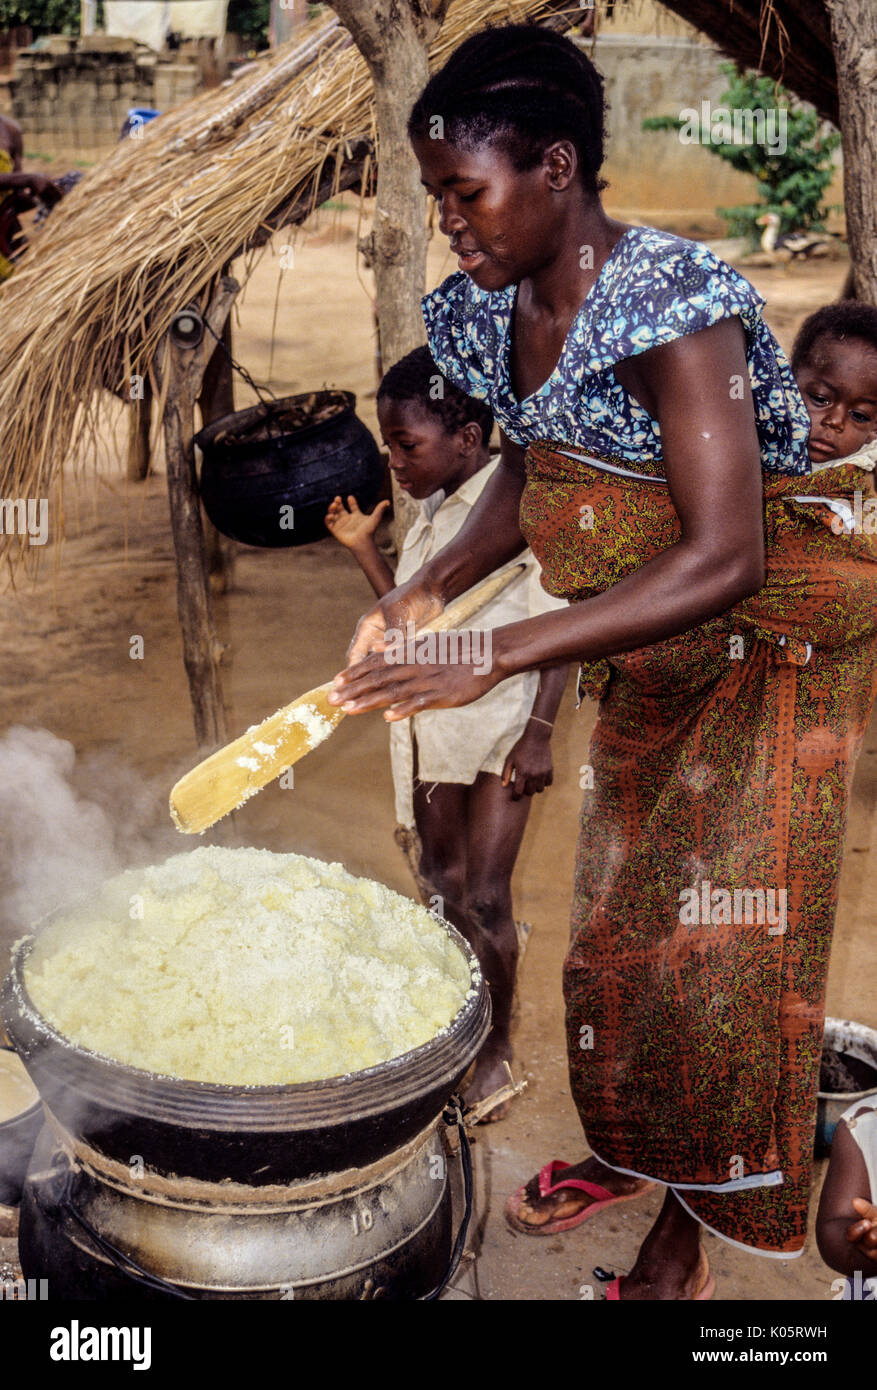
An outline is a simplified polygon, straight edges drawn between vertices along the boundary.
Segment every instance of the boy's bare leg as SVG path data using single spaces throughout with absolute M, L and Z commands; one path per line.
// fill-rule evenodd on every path
M 479 1056 L 466 1099 L 473 1104 L 499 1089 L 508 1080 L 505 1063 L 512 1060 L 510 1029 L 519 946 L 512 908 L 511 879 L 529 815 L 531 797 L 512 800 L 510 788 L 503 787 L 499 775 L 481 772 L 469 790 L 465 914 L 479 943 L 476 949 L 491 992 L 494 1025 Z M 504 1118 L 509 1102 L 490 1111 L 490 1121 Z
M 415 819 L 423 846 L 421 873 L 432 891 L 443 900 L 440 911 L 468 941 L 477 956 L 491 992 L 493 1027 L 478 1059 L 466 1096 L 472 1105 L 499 1088 L 507 1079 L 504 1063 L 512 1057 L 509 1032 L 518 950 L 517 936 L 512 913 L 510 880 L 529 812 L 529 797 L 514 801 L 498 775 L 481 773 L 472 786 L 441 783 L 432 788 L 417 784 L 414 797 Z M 499 1107 L 490 1117 L 501 1118 L 506 1109 Z
M 435 909 L 463 934 L 477 953 L 477 943 L 472 942 L 464 914 L 467 850 L 467 800 L 470 788 L 461 784 L 440 783 L 431 788 L 415 781 L 414 792 L 415 823 L 421 843 L 420 874 L 429 896 L 441 899 Z

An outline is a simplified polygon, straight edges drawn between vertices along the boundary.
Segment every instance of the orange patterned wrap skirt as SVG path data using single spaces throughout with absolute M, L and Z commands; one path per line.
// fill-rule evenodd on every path
M 805 1240 L 827 973 L 852 772 L 875 695 L 877 640 L 877 535 L 873 534 L 870 478 L 858 465 L 846 463 L 805 476 L 765 475 L 766 584 L 758 594 L 690 632 L 583 668 L 584 685 L 601 702 L 583 782 L 586 790 L 577 858 L 571 944 L 563 971 L 572 1092 L 591 1148 L 608 1166 L 667 1183 L 703 1225 L 747 1249 L 785 1258 L 800 1252 Z M 521 529 L 540 562 L 547 591 L 577 602 L 601 592 L 677 541 L 681 531 L 666 485 L 648 460 L 640 476 L 605 469 L 627 467 L 619 459 L 574 456 L 561 445 L 539 442 L 529 448 Z

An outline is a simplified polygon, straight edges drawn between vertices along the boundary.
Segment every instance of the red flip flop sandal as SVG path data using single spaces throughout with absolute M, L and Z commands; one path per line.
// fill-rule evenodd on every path
M 537 1226 L 524 1222 L 519 1215 L 528 1184 L 524 1184 L 509 1197 L 505 1209 L 506 1220 L 513 1230 L 529 1235 L 548 1236 L 574 1228 L 598 1212 L 616 1204 L 637 1199 L 655 1187 L 655 1183 L 649 1182 L 647 1186 L 625 1195 L 614 1194 L 600 1185 L 583 1179 L 571 1178 L 554 1182 L 555 1175 L 573 1165 L 559 1160 L 553 1160 L 541 1169 L 539 1175 L 539 1197 L 546 1197 L 566 1188 L 584 1191 L 595 1200 L 574 1216 L 553 1221 Z
M 710 1299 L 715 1291 L 716 1284 L 714 1276 L 710 1272 L 708 1261 L 705 1252 L 701 1250 L 701 1264 L 700 1269 L 703 1275 L 700 1287 L 692 1297 L 691 1301 L 706 1301 Z M 625 1276 L 620 1276 L 611 1281 L 607 1286 L 606 1297 L 607 1301 L 621 1301 L 621 1285 Z

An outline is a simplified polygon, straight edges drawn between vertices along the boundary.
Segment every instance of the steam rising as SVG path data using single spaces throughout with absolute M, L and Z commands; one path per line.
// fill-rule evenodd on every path
M 47 913 L 60 906 L 91 895 L 108 875 L 165 857 L 179 848 L 179 839 L 167 819 L 165 784 L 150 786 L 108 752 L 89 753 L 78 759 L 73 745 L 44 729 L 13 726 L 0 741 L 0 973 L 4 972 L 11 943 Z

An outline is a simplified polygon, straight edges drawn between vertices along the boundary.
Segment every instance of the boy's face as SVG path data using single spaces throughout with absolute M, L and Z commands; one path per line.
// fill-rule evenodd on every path
M 448 434 L 440 420 L 415 402 L 382 399 L 378 401 L 377 412 L 382 438 L 390 453 L 389 467 L 400 488 L 418 499 L 424 499 L 440 489 L 453 492 L 462 480 L 470 452 L 462 437 L 464 433 Z
M 809 447 L 811 461 L 817 465 L 853 454 L 877 437 L 877 351 L 863 339 L 848 338 L 842 341 L 823 335 L 814 341 L 807 360 L 799 364 L 795 376 L 811 420 Z

